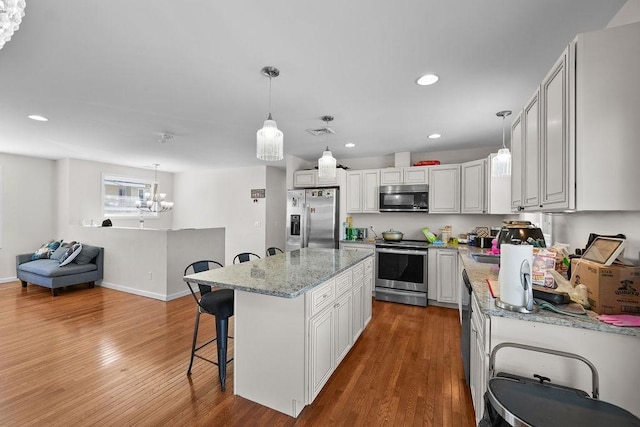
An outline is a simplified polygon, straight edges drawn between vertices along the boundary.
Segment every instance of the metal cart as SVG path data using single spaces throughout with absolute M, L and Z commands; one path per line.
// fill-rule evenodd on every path
M 640 419 L 620 407 L 599 400 L 599 380 L 598 373 L 594 365 L 583 357 L 575 354 L 515 343 L 503 343 L 496 346 L 491 353 L 489 365 L 489 379 L 485 397 L 486 411 L 478 427 L 501 426 L 533 426 L 537 427 L 572 426 L 588 427 L 593 426 L 617 427 L 628 426 L 640 427 Z M 581 390 L 549 383 L 550 379 L 537 374 L 532 379 L 506 373 L 495 373 L 495 363 L 496 353 L 504 347 L 510 347 L 575 359 L 585 363 L 590 368 L 592 375 L 592 396 Z

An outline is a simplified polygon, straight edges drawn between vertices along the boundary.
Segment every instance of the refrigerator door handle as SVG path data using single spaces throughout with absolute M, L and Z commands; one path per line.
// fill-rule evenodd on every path
M 301 248 L 307 248 L 309 243 L 310 227 L 309 206 L 307 203 L 304 203 L 302 208 L 303 212 L 302 211 L 301 237 Z

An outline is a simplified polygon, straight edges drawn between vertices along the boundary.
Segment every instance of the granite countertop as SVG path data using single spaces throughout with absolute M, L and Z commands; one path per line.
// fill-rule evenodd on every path
M 482 253 L 487 251 L 482 249 L 460 245 L 458 249 L 465 269 L 471 282 L 476 299 L 483 314 L 494 317 L 512 318 L 521 320 L 538 322 L 576 328 L 586 329 L 632 336 L 640 337 L 640 327 L 620 327 L 601 322 L 596 319 L 597 314 L 592 311 L 587 311 L 587 315 L 578 317 L 565 315 L 545 310 L 527 314 L 514 312 L 502 309 L 495 305 L 495 300 L 491 295 L 486 279 L 498 281 L 499 265 L 476 262 L 471 255 L 475 253 Z
M 253 261 L 228 266 L 186 276 L 182 280 L 208 285 L 287 298 L 294 298 L 303 294 L 341 272 L 346 270 L 364 259 L 374 255 L 366 251 L 351 251 L 345 250 L 304 248 L 304 249 L 287 252 Z

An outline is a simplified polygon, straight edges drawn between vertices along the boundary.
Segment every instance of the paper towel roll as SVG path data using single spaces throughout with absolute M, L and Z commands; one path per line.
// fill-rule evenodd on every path
M 499 283 L 500 300 L 508 304 L 518 307 L 526 307 L 526 299 L 525 290 L 521 279 L 521 270 L 523 261 L 527 260 L 530 267 L 533 262 L 533 246 L 529 245 L 519 245 L 503 244 L 500 246 L 501 254 L 500 258 Z

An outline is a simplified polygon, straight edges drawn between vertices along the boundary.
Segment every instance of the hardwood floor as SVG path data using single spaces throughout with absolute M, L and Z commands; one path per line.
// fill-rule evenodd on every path
M 313 403 L 295 419 L 233 395 L 233 363 L 228 365 L 227 392 L 221 392 L 215 365 L 196 359 L 191 377 L 186 376 L 194 321 L 195 305 L 190 295 L 167 303 L 99 287 L 91 289 L 80 286 L 66 289 L 53 299 L 48 289 L 30 285 L 23 290 L 18 282 L 0 284 L 0 426 L 170 425 L 245 426 L 309 426 L 338 425 L 361 426 L 388 425 L 473 426 L 474 418 L 470 395 L 465 383 L 459 345 L 458 311 L 431 306 L 426 308 L 374 301 L 372 322 Z M 216 334 L 213 319 L 204 315 L 201 320 L 201 335 L 207 337 Z

